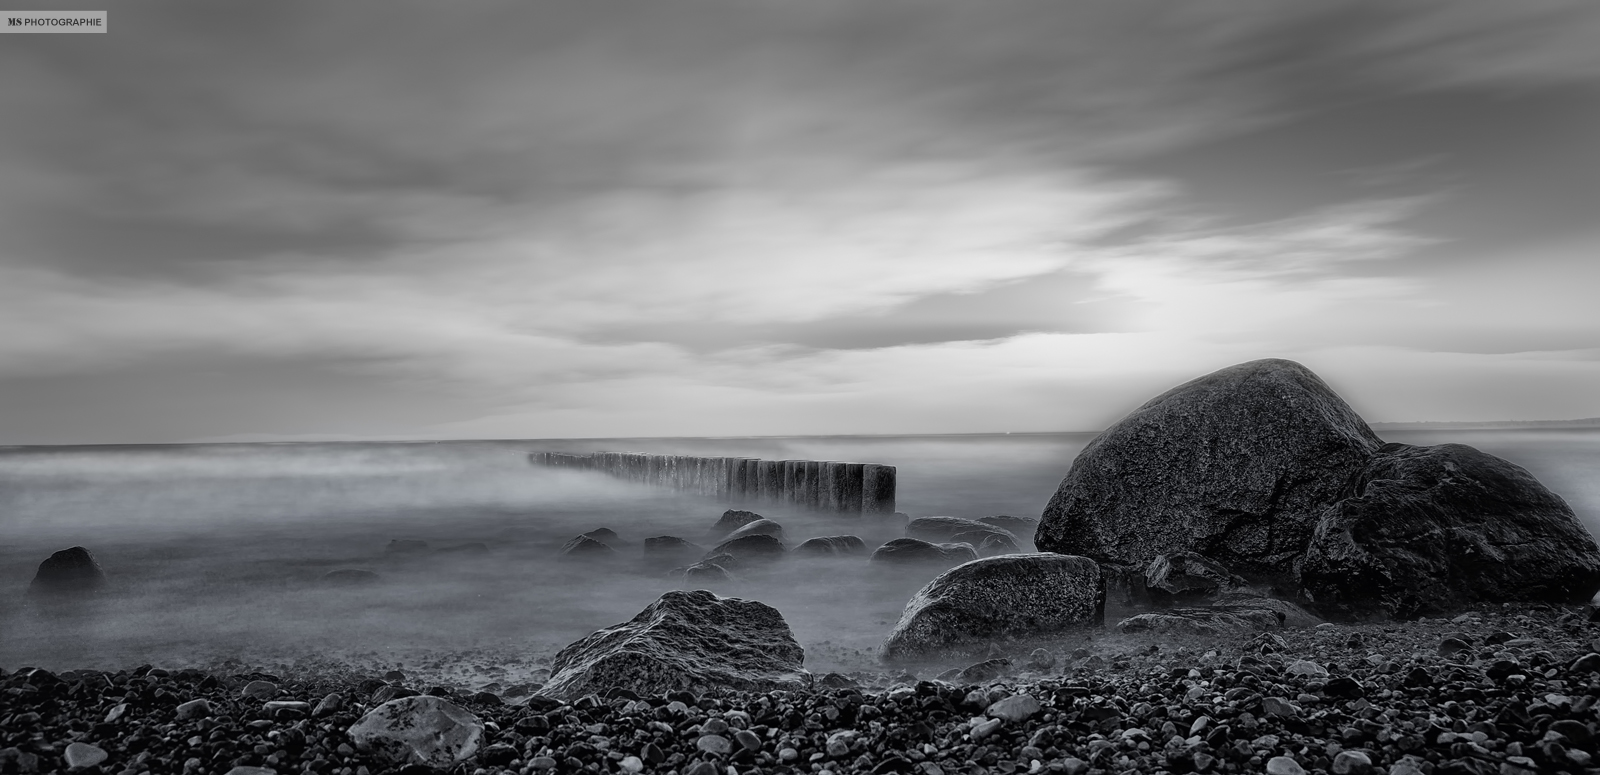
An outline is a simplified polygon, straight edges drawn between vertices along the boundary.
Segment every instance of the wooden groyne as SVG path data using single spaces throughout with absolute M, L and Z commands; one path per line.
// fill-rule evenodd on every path
M 528 457 L 535 465 L 596 471 L 622 479 L 696 493 L 736 503 L 772 503 L 845 514 L 891 514 L 895 511 L 896 467 L 888 465 L 826 461 L 784 460 L 780 461 L 738 457 L 705 457 L 603 452 L 577 454 L 554 452 L 534 452 Z

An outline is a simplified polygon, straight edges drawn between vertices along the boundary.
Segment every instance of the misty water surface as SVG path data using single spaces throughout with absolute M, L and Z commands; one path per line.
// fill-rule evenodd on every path
M 0 667 L 116 667 L 142 662 L 179 666 L 235 657 L 256 661 L 310 654 L 388 656 L 469 651 L 544 655 L 596 629 L 626 620 L 675 583 L 640 560 L 643 538 L 671 534 L 711 547 L 708 530 L 728 504 L 587 473 L 531 467 L 524 456 L 531 448 L 578 452 L 598 450 L 877 462 L 899 466 L 899 509 L 915 516 L 1038 515 L 1090 433 L 1032 435 L 342 444 L 211 445 L 150 447 L 11 448 L 0 451 Z M 807 651 L 810 670 L 869 668 L 876 648 L 912 592 L 936 573 L 932 570 L 885 571 L 863 561 L 795 558 L 719 591 L 762 600 L 781 610 Z M 1470 432 L 1388 432 L 1385 439 L 1414 443 L 1464 442 L 1524 465 L 1571 504 L 1593 533 L 1600 514 L 1600 433 L 1592 431 L 1474 431 Z M 25 605 L 24 592 L 40 559 L 73 544 L 94 550 L 115 588 L 90 610 L 54 616 Z M 802 513 L 759 504 L 753 508 L 784 523 L 789 545 L 819 535 L 855 534 L 873 547 L 901 534 L 893 521 Z M 557 559 L 561 543 L 599 526 L 614 529 L 624 541 L 618 561 L 577 563 Z M 383 549 L 393 538 L 418 538 L 437 548 L 482 541 L 490 553 L 387 557 Z M 369 568 L 385 581 L 365 589 L 327 588 L 317 579 L 336 568 Z

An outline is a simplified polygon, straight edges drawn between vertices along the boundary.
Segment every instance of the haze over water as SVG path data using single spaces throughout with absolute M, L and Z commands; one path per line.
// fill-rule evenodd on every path
M 676 582 L 641 561 L 643 538 L 673 534 L 711 548 L 709 529 L 730 504 L 583 472 L 535 468 L 526 462 L 527 451 L 619 451 L 875 462 L 899 466 L 899 509 L 914 516 L 1038 516 L 1072 461 L 1094 433 L 1020 435 L 212 445 L 0 448 L 0 667 L 124 667 L 143 662 L 175 666 L 236 657 L 257 662 L 311 655 L 396 661 L 486 649 L 488 654 L 543 656 L 596 629 L 627 620 Z M 885 571 L 860 559 L 791 558 L 716 591 L 765 601 L 782 611 L 806 651 L 809 670 L 870 669 L 874 649 L 897 619 L 908 596 L 937 573 L 935 569 Z M 1600 531 L 1600 430 L 1382 432 L 1386 440 L 1420 444 L 1466 443 L 1521 465 L 1566 499 L 1593 534 Z M 25 590 L 40 560 L 73 544 L 91 548 L 114 586 L 101 602 L 55 616 L 25 605 Z M 745 506 L 782 522 L 789 547 L 813 536 L 855 534 L 874 547 L 902 533 L 894 520 L 814 514 L 763 504 Z M 563 542 L 600 526 L 615 530 L 624 542 L 614 563 L 558 559 Z M 394 538 L 425 539 L 434 549 L 482 541 L 489 553 L 386 557 L 384 547 Z M 318 583 L 320 575 L 337 568 L 369 568 L 385 578 L 371 588 L 331 588 Z

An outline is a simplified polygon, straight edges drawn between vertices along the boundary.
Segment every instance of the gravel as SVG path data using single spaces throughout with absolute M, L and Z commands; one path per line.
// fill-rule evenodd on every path
M 270 772 L 333 775 L 648 772 L 708 775 L 763 773 L 1070 773 L 1334 773 L 1338 775 L 1438 775 L 1597 771 L 1600 630 L 1584 609 L 1535 606 L 1480 609 L 1450 620 L 1325 626 L 1252 637 L 1168 640 L 1101 633 L 1052 650 L 1052 669 L 1025 653 L 966 675 L 998 677 L 941 681 L 894 672 L 850 674 L 858 687 L 790 691 L 588 695 L 569 704 L 539 695 L 511 697 L 476 686 L 408 685 L 406 675 L 328 667 L 270 674 L 238 665 L 170 671 L 146 666 L 116 672 L 0 670 L 0 773 L 67 771 L 69 763 L 103 759 L 80 773 L 219 775 Z M 486 723 L 483 744 L 474 757 L 447 771 L 392 764 L 354 746 L 345 732 L 382 695 L 438 695 L 469 709 Z

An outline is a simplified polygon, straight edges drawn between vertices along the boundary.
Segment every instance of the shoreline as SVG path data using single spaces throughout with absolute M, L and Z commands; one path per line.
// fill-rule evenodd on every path
M 26 675 L 10 665 L 0 677 L 6 710 L 0 720 L 0 772 L 17 771 L 30 753 L 41 773 L 65 768 L 64 751 L 72 742 L 93 745 L 108 754 L 99 773 L 224 773 L 238 765 L 323 774 L 617 772 L 737 773 L 904 772 L 926 773 L 1106 772 L 1442 773 L 1584 771 L 1593 765 L 1600 683 L 1600 631 L 1585 606 L 1505 605 L 1472 610 L 1453 619 L 1338 625 L 1211 639 L 1127 636 L 1098 629 L 1048 670 L 1031 669 L 1019 654 L 1005 673 L 988 681 L 941 681 L 893 670 L 858 677 L 859 689 L 819 675 L 809 691 L 675 693 L 635 699 L 625 692 L 574 701 L 503 696 L 469 687 L 406 685 L 416 679 L 332 661 L 280 676 L 240 662 L 207 670 L 138 669 Z M 397 689 L 446 697 L 486 722 L 478 754 L 448 770 L 405 768 L 354 748 L 344 730 Z M 1032 696 L 1040 706 L 1024 716 L 990 705 L 1020 693 Z M 178 704 L 206 699 L 212 714 L 179 721 Z M 276 683 L 271 696 L 241 697 L 251 679 Z M 330 693 L 343 699 L 339 710 L 321 707 Z M 269 710 L 266 701 L 306 703 Z

